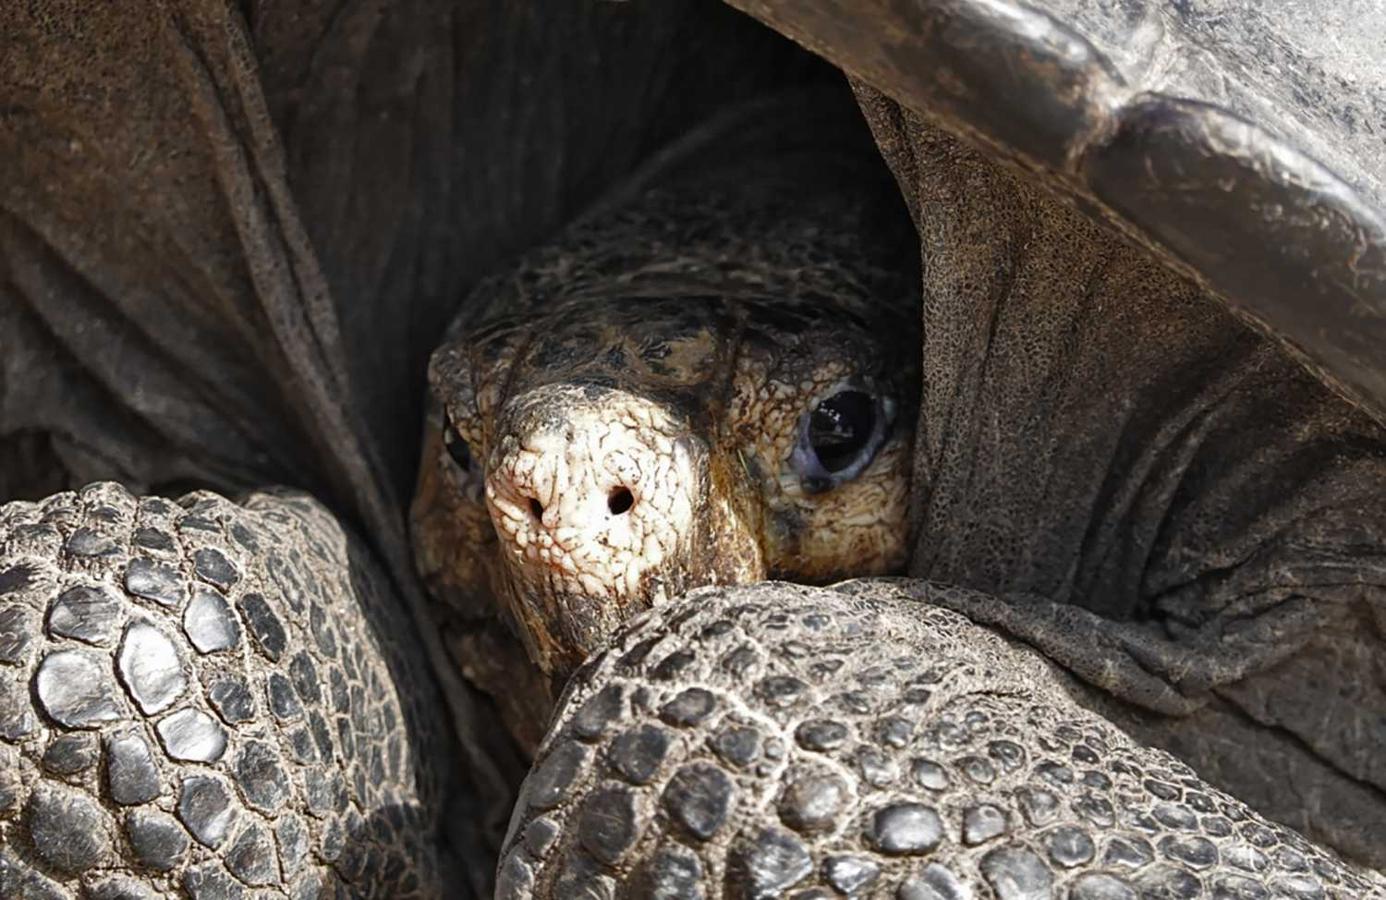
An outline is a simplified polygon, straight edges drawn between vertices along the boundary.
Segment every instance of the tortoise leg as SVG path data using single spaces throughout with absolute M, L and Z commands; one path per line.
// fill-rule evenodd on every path
M 184 892 L 190 897 L 386 897 L 439 896 L 453 858 L 440 829 L 456 761 L 441 703 L 403 607 L 368 554 L 322 506 L 303 494 L 257 492 L 238 504 L 204 491 L 178 500 L 136 496 L 109 483 L 0 507 L 0 897 L 154 897 Z M 466 887 L 454 880 L 448 896 L 466 895 Z
M 1244 800 L 1256 810 L 1372 866 L 1381 866 L 1386 857 L 1380 835 L 1386 832 L 1386 808 L 1380 793 L 1386 767 L 1377 752 L 1382 686 L 1378 675 L 1380 590 L 1360 585 L 1316 585 L 1251 592 L 1199 627 L 1174 636 L 1148 622 L 1113 622 L 1082 608 L 1030 596 L 997 597 L 968 590 L 938 594 L 928 582 L 906 582 L 901 588 L 1026 644 L 1086 682 L 1100 711 L 1138 739 L 1177 754 L 1210 782 Z
M 1343 861 L 1209 785 L 1167 753 L 1140 745 L 1089 708 L 1090 690 L 1027 648 L 923 599 L 944 600 L 957 589 L 862 581 L 834 590 L 775 584 L 705 589 L 643 617 L 575 676 L 517 805 L 499 871 L 499 896 L 759 897 L 860 895 L 898 897 L 1105 898 L 1225 896 L 1386 896 L 1386 880 Z

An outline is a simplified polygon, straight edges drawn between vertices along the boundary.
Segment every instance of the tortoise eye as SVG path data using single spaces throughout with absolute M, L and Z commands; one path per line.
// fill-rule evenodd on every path
M 820 402 L 809 414 L 806 430 L 808 442 L 822 466 L 830 473 L 839 472 L 849 467 L 867 446 L 874 432 L 878 405 L 871 395 L 859 390 L 844 390 Z
M 871 388 L 862 386 L 844 386 L 825 398 L 819 400 L 800 417 L 797 442 L 790 456 L 790 465 L 799 476 L 802 487 L 808 494 L 821 493 L 856 477 L 868 467 L 884 442 L 893 414 L 894 403 Z
M 451 459 L 461 472 L 470 474 L 472 466 L 472 456 L 469 444 L 460 434 L 449 415 L 444 425 L 443 434 L 444 445 Z

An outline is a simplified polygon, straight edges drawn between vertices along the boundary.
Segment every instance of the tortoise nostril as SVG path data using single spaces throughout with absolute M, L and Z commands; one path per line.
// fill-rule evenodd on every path
M 630 490 L 623 486 L 618 486 L 611 491 L 608 497 L 608 509 L 612 515 L 622 515 L 632 507 L 634 499 Z
M 544 510 L 543 505 L 535 498 L 529 498 L 529 506 L 531 513 L 536 520 L 542 517 Z

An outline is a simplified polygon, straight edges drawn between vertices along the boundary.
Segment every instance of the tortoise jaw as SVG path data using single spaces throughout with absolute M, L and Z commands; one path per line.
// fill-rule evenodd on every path
M 506 589 L 502 592 L 532 664 L 560 688 L 574 671 L 607 645 L 613 636 L 632 619 L 695 588 L 711 584 L 748 582 L 766 577 L 763 565 L 731 570 L 725 563 L 739 558 L 737 553 L 718 553 L 707 547 L 703 553 L 688 551 L 656 567 L 645 570 L 634 590 L 591 593 L 564 589 L 555 582 L 555 573 L 505 565 Z M 690 565 L 695 560 L 705 561 L 703 565 Z
M 579 594 L 560 594 L 532 585 L 512 583 L 506 595 L 509 599 L 511 613 L 530 660 L 542 674 L 557 683 L 563 682 L 627 617 L 627 606 L 613 602 L 611 597 Z M 649 604 L 643 603 L 629 613 L 648 608 Z

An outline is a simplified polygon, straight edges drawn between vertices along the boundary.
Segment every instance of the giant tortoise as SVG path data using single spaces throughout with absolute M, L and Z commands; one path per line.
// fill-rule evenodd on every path
M 712 3 L 527 5 L 433 0 L 272 5 L 178 1 L 148 5 L 12 4 L 0 11 L 0 323 L 0 684 L 0 895 L 7 897 L 469 896 L 543 897 L 1386 897 L 1381 578 L 1386 377 L 1376 339 L 1386 295 L 1379 140 L 1386 94 L 1374 52 L 1386 18 L 1368 3 L 1120 2 L 737 3 L 766 26 Z

